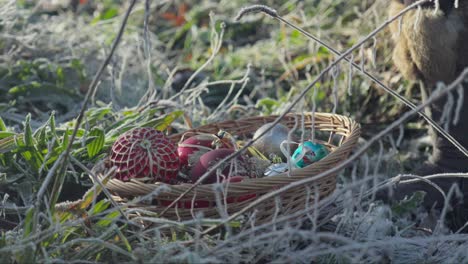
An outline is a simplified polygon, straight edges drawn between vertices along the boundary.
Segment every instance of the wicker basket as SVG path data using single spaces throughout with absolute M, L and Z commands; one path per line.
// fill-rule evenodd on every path
M 360 135 L 360 125 L 349 118 L 340 115 L 323 113 L 315 113 L 315 121 L 311 112 L 303 114 L 289 114 L 283 118 L 281 123 L 291 128 L 296 126 L 301 129 L 301 121 L 304 120 L 304 128 L 311 130 L 312 122 L 314 123 L 316 139 L 323 142 L 332 152 L 321 160 L 304 168 L 291 171 L 290 176 L 285 173 L 270 177 L 247 179 L 238 183 L 228 183 L 226 209 L 228 214 L 234 213 L 262 195 L 270 191 L 302 179 L 316 175 L 333 167 L 346 159 L 356 144 Z M 279 200 L 275 199 L 262 203 L 261 208 L 256 208 L 255 222 L 263 222 L 269 220 L 273 215 L 284 214 L 289 214 L 305 208 L 307 202 L 313 205 L 313 199 L 326 197 L 333 192 L 336 186 L 336 175 L 333 174 L 315 181 L 309 186 L 301 186 L 282 195 Z M 198 185 L 190 192 L 173 208 L 169 208 L 162 217 L 178 221 L 191 219 L 199 212 L 203 212 L 204 217 L 211 218 L 220 218 L 219 207 L 215 206 L 216 194 L 213 188 L 213 184 Z M 232 121 L 228 121 L 206 125 L 192 130 L 190 132 L 216 133 L 221 129 L 240 137 L 251 138 L 256 129 L 266 123 L 274 121 L 278 116 L 266 116 L 264 117 L 255 117 Z M 119 202 L 125 203 L 128 199 L 149 194 L 161 187 L 161 183 L 149 184 L 136 181 L 124 182 L 116 179 L 112 179 L 107 182 L 106 186 Z M 145 210 L 158 213 L 165 209 L 168 204 L 189 188 L 192 184 L 181 184 L 179 185 L 167 185 L 169 190 L 158 194 L 151 203 L 141 203 L 131 205 Z M 183 134 L 175 134 L 170 137 L 174 142 L 178 142 Z M 97 169 L 98 175 L 102 176 L 104 172 L 102 167 Z M 307 197 L 305 188 L 310 188 L 311 195 Z

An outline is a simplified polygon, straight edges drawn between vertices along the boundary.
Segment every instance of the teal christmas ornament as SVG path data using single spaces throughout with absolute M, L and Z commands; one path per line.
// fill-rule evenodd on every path
M 300 144 L 292 156 L 292 161 L 297 167 L 302 168 L 320 160 L 326 156 L 327 156 L 329 152 L 327 148 L 323 144 L 316 143 L 309 141 L 305 141 L 304 143 Z

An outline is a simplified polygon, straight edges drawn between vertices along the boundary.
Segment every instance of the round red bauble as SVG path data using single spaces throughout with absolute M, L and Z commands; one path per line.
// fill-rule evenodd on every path
M 116 166 L 117 170 L 115 177 L 123 181 L 128 181 L 132 179 L 143 181 L 155 182 L 158 181 L 168 183 L 174 183 L 179 170 L 179 159 L 175 144 L 160 131 L 152 128 L 136 128 L 125 133 L 118 138 L 112 147 L 110 158 L 111 165 Z
M 208 152 L 202 155 L 197 163 L 193 167 L 190 172 L 191 179 L 194 183 L 213 166 L 217 164 L 221 160 L 230 155 L 236 151 L 233 149 L 217 149 Z M 228 177 L 231 167 L 231 161 L 225 163 L 221 165 L 221 173 L 224 177 Z M 218 181 L 216 171 L 213 171 L 202 183 L 208 184 L 210 183 L 214 183 Z M 240 167 L 244 167 L 241 156 L 233 159 Z M 219 180 L 222 181 L 222 179 Z
M 214 135 L 208 134 L 201 134 L 190 137 L 179 143 L 177 150 L 179 157 L 181 168 L 188 168 L 189 164 L 189 160 L 192 155 L 198 152 L 200 156 L 205 153 L 213 149 L 213 142 L 218 138 Z

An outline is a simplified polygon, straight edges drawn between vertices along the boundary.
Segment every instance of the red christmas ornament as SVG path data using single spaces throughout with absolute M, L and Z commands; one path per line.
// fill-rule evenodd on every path
M 190 164 L 189 163 L 190 158 L 193 154 L 198 153 L 201 155 L 209 151 L 214 149 L 213 146 L 213 142 L 218 138 L 214 135 L 210 135 L 202 134 L 201 135 L 197 135 L 190 137 L 186 139 L 178 145 L 178 149 L 177 149 L 181 166 L 181 168 L 188 168 Z
M 235 152 L 235 149 L 217 149 L 208 152 L 202 155 L 199 160 L 192 168 L 190 172 L 190 175 L 192 182 L 196 182 L 199 178 L 213 166 L 221 160 Z M 222 173 L 221 173 L 224 177 L 228 177 L 231 167 L 231 162 L 227 162 L 221 165 Z M 204 184 L 208 184 L 217 182 L 217 174 L 214 170 L 203 182 Z M 240 157 L 239 157 L 234 160 L 240 165 L 242 160 Z
M 167 183 L 174 183 L 179 170 L 179 159 L 176 145 L 165 136 L 162 132 L 152 128 L 136 128 L 125 133 L 119 137 L 113 145 L 110 158 L 111 165 L 117 167 L 117 172 L 115 177 L 123 181 L 128 181 L 132 179 L 137 179 L 143 181 L 148 181 L 152 182 L 159 181 Z

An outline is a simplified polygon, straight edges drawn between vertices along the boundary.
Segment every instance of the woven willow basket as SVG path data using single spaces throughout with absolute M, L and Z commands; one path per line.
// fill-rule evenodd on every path
M 286 173 L 264 178 L 247 178 L 241 182 L 235 183 L 223 183 L 223 189 L 227 186 L 226 209 L 228 214 L 236 212 L 264 194 L 296 181 L 313 176 L 332 168 L 346 159 L 356 144 L 360 135 L 360 125 L 349 118 L 340 115 L 323 113 L 315 113 L 315 118 L 313 122 L 312 113 L 303 114 L 289 114 L 282 119 L 281 123 L 291 128 L 301 128 L 303 120 L 305 129 L 311 131 L 312 122 L 315 128 L 314 132 L 316 140 L 326 145 L 331 152 L 323 159 L 304 168 L 291 171 L 290 176 Z M 281 195 L 279 200 L 272 199 L 261 204 L 256 210 L 255 219 L 256 223 L 268 221 L 273 215 L 293 213 L 305 208 L 307 202 L 313 205 L 315 198 L 322 199 L 332 193 L 336 186 L 336 174 L 332 174 L 312 182 L 309 186 L 301 186 Z M 174 207 L 167 210 L 162 217 L 178 221 L 191 219 L 199 212 L 203 212 L 203 216 L 209 218 L 220 218 L 219 211 L 219 206 L 216 206 L 216 194 L 212 184 L 204 184 L 198 186 L 191 191 Z M 264 124 L 274 121 L 278 116 L 267 116 L 263 117 L 255 117 L 232 121 L 228 121 L 202 126 L 187 132 L 217 133 L 221 129 L 241 138 L 249 139 L 258 128 Z M 119 203 L 125 203 L 133 198 L 150 194 L 161 187 L 161 183 L 148 184 L 133 180 L 126 182 L 111 178 L 105 185 Z M 148 203 L 128 203 L 133 207 L 157 213 L 165 209 L 168 204 L 193 185 L 190 184 L 181 184 L 177 185 L 166 185 L 170 190 L 161 192 Z M 103 165 L 95 170 L 99 176 L 103 177 L 105 170 Z M 175 142 L 179 141 L 184 134 L 171 135 L 171 139 Z M 218 200 L 224 200 L 224 196 L 220 199 L 218 190 Z M 310 196 L 305 195 L 309 189 Z

